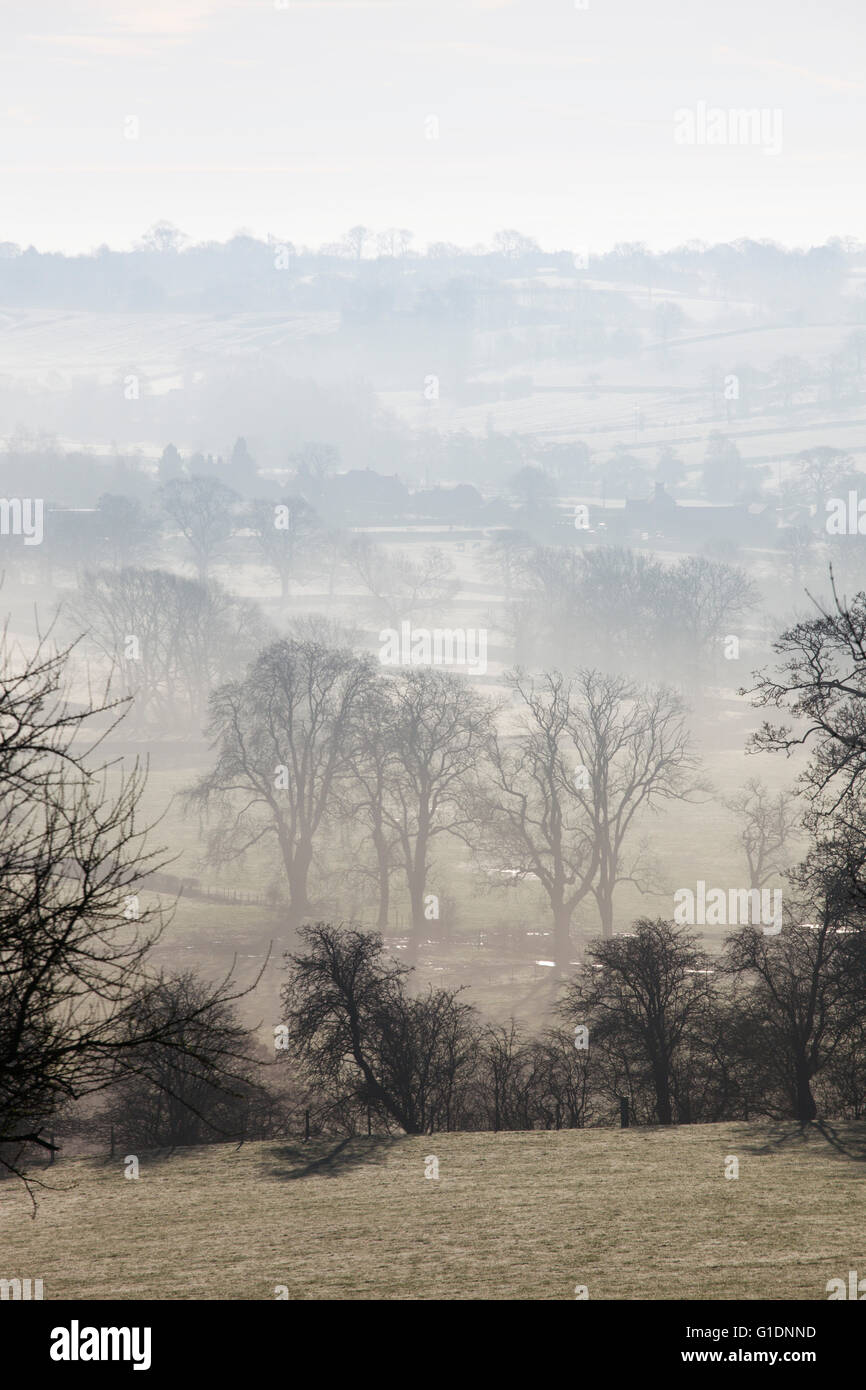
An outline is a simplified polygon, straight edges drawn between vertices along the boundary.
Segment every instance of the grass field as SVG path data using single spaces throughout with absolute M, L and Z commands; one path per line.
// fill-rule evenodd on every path
M 140 1156 L 140 1178 L 126 1179 L 122 1159 L 61 1161 L 52 1168 L 34 1220 L 25 1191 L 9 1180 L 0 1185 L 0 1277 L 43 1277 L 45 1299 L 273 1299 L 282 1285 L 292 1300 L 574 1299 L 576 1285 L 586 1286 L 590 1299 L 826 1299 L 826 1281 L 866 1267 L 863 1209 L 866 1196 L 866 1125 L 800 1132 L 796 1126 L 726 1124 L 677 1128 L 469 1134 L 223 1146 Z M 439 1180 L 425 1178 L 425 1157 L 439 1158 Z M 739 1158 L 739 1178 L 725 1179 L 726 1158 Z

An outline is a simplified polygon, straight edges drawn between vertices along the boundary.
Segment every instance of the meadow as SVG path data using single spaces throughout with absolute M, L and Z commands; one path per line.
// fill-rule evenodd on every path
M 590 1299 L 821 1300 L 829 1280 L 866 1267 L 861 1215 L 866 1187 L 866 1125 L 800 1130 L 793 1125 L 731 1123 L 677 1128 L 454 1134 L 224 1145 L 139 1155 L 139 1178 L 124 1177 L 124 1157 L 60 1161 L 47 1171 L 35 1220 L 25 1191 L 11 1180 L 0 1184 L 0 1277 L 42 1277 L 45 1299 L 250 1300 L 571 1300 L 581 1285 Z M 726 1179 L 733 1156 L 739 1160 L 739 1177 Z M 437 1158 L 439 1179 L 425 1177 Z

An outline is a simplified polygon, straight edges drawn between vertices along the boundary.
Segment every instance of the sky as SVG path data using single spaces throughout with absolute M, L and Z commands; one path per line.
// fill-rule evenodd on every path
M 172 222 L 194 241 L 225 239 L 240 231 L 309 246 L 335 241 L 352 225 L 412 230 L 416 250 L 435 240 L 487 245 L 500 228 L 516 228 L 548 249 L 604 250 L 623 240 L 661 249 L 693 240 L 773 239 L 790 246 L 818 245 L 831 236 L 863 237 L 865 120 L 863 56 L 864 0 L 822 0 L 821 6 L 753 0 L 458 0 L 143 0 L 131 6 L 118 0 L 3 0 L 0 16 L 0 240 L 70 252 L 131 247 L 156 221 Z M 731 111 L 762 111 L 763 123 L 746 132 Z

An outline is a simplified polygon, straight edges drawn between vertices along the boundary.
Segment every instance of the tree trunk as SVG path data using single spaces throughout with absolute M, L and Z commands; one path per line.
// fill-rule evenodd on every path
M 289 871 L 290 902 L 289 907 L 289 925 L 296 930 L 309 911 L 310 907 L 308 897 L 308 877 L 312 859 L 312 844 L 303 843 L 296 848 Z
M 668 1074 L 666 1069 L 660 1068 L 654 1068 L 655 1074 L 656 1105 L 658 1120 L 661 1125 L 671 1125 L 673 1121 L 673 1115 Z
M 414 869 L 409 878 L 409 886 L 411 909 L 411 929 L 407 952 L 408 964 L 416 963 L 426 925 L 426 920 L 424 916 L 424 901 L 425 875 L 424 870 Z
M 390 862 L 387 843 L 380 829 L 374 826 L 373 831 L 373 837 L 377 857 L 379 904 L 377 926 L 378 931 L 383 934 L 387 931 L 390 896 Z
M 811 1122 L 817 1117 L 817 1107 L 811 1091 L 810 1079 L 808 1068 L 803 1064 L 798 1064 L 796 1070 L 796 1097 L 797 1117 L 799 1124 L 806 1124 Z
M 571 957 L 572 947 L 570 932 L 572 911 L 561 901 L 553 904 L 554 928 L 554 944 L 553 957 L 558 973 L 564 972 L 567 968 Z
M 595 893 L 602 929 L 602 938 L 606 940 L 613 938 L 613 907 L 612 894 L 607 886 L 599 885 Z
M 598 907 L 602 929 L 602 938 L 609 941 L 613 936 L 613 901 L 616 871 L 613 850 L 605 839 L 602 843 L 599 858 L 598 881 L 593 891 Z
M 427 871 L 428 819 L 426 807 L 421 807 L 419 817 L 420 826 L 415 839 L 414 852 L 409 860 L 407 873 L 411 907 L 411 931 L 407 954 L 409 964 L 414 964 L 417 960 L 421 944 L 426 928 L 426 921 L 424 913 L 424 903 Z

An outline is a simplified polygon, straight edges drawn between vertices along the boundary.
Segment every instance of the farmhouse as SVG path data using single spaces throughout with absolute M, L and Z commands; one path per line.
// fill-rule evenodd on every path
M 730 540 L 739 544 L 766 541 L 775 527 L 775 519 L 770 508 L 764 502 L 745 505 L 691 501 L 679 502 L 670 496 L 662 482 L 656 482 L 653 495 L 650 499 L 626 500 L 622 510 L 611 515 L 630 538 L 662 538 L 676 542 L 693 544 L 713 540 Z

